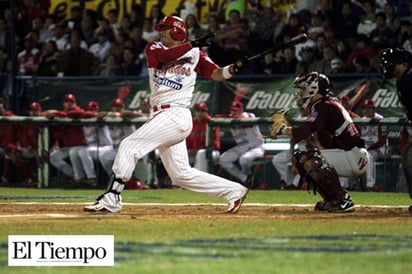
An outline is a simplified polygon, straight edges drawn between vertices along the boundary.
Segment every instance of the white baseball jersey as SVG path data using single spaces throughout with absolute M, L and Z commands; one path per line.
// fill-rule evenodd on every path
M 236 143 L 236 146 L 231 148 L 222 154 L 220 158 L 220 165 L 229 173 L 241 182 L 245 182 L 250 174 L 253 160 L 264 156 L 263 141 L 259 125 L 245 127 L 241 126 L 230 129 L 233 137 Z M 253 118 L 256 116 L 252 113 L 243 112 L 239 118 Z M 240 170 L 235 163 L 237 160 L 240 166 Z
M 147 45 L 145 50 L 151 90 L 151 96 L 150 101 L 154 111 L 153 116 L 135 131 L 121 142 L 113 164 L 113 171 L 116 177 L 126 181 L 130 179 L 137 163 L 141 158 L 157 148 L 163 164 L 174 184 L 189 190 L 205 193 L 218 197 L 223 197 L 230 201 L 237 199 L 245 194 L 247 189 L 239 184 L 211 174 L 197 170 L 189 165 L 188 153 L 185 140 L 192 130 L 192 115 L 189 108 L 196 79 L 198 73 L 209 79 L 212 73 L 218 66 L 196 48 L 192 48 L 188 42 L 172 48 L 167 48 L 160 42 L 152 42 Z
M 246 127 L 238 127 L 232 128 L 230 129 L 233 137 L 235 141 L 238 146 L 244 145 L 248 144 L 246 145 L 252 148 L 260 146 L 264 144 L 263 138 L 258 125 L 254 125 L 256 126 Z M 255 115 L 252 113 L 243 112 L 240 118 L 255 118 Z

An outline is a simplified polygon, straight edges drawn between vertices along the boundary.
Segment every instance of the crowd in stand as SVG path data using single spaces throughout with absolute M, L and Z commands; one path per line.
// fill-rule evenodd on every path
M 236 10 L 229 11 L 227 18 L 217 13 L 209 12 L 205 24 L 201 24 L 195 14 L 189 14 L 184 17 L 189 29 L 188 39 L 192 40 L 210 32 L 217 33 L 214 42 L 206 51 L 216 63 L 223 66 L 233 62 L 243 56 L 250 56 L 274 45 L 284 42 L 301 33 L 307 33 L 309 39 L 306 43 L 271 53 L 261 60 L 248 66 L 244 73 L 253 74 L 298 74 L 314 71 L 327 74 L 348 72 L 365 73 L 378 71 L 377 57 L 380 49 L 397 46 L 412 50 L 412 29 L 411 16 L 412 4 L 407 1 L 381 1 L 365 0 L 363 1 L 318 1 L 325 4 L 314 10 L 303 9 L 289 15 L 281 14 L 269 6 L 256 4 L 243 13 Z M 17 63 L 16 74 L 25 75 L 54 76 L 58 75 L 71 76 L 97 75 L 105 77 L 125 75 L 140 76 L 144 71 L 145 59 L 143 50 L 147 42 L 159 39 L 158 33 L 154 30 L 154 25 L 165 16 L 157 4 L 153 6 L 149 17 L 145 17 L 141 5 L 135 4 L 129 14 L 120 17 L 117 10 L 111 9 L 106 17 L 100 18 L 94 10 L 81 10 L 77 5 L 70 9 L 68 18 L 60 19 L 48 12 L 50 4 L 48 0 L 36 1 L 17 1 L 15 47 L 11 49 L 11 10 L 6 7 L 0 17 L 0 69 L 3 74 L 10 73 L 13 52 L 17 53 Z

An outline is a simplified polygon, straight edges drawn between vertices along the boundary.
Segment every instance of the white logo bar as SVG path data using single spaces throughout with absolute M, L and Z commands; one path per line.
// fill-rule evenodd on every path
M 8 235 L 8 265 L 11 266 L 114 266 L 114 235 L 22 235 Z

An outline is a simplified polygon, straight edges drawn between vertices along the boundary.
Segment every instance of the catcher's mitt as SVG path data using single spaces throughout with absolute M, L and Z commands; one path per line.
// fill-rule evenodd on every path
M 286 117 L 287 112 L 283 110 L 277 112 L 272 115 L 272 124 L 271 124 L 269 129 L 271 138 L 275 139 L 279 136 L 277 135 L 281 135 L 283 130 L 287 127 L 285 126 L 289 126 L 289 122 L 287 116 Z

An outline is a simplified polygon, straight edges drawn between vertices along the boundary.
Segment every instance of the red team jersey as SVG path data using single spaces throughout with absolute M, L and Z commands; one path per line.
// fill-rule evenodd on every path
M 205 149 L 206 147 L 206 133 L 207 123 L 212 118 L 208 115 L 205 119 L 201 121 L 199 120 L 195 117 L 193 119 L 193 126 L 191 134 L 190 134 L 186 140 L 188 149 Z M 220 150 L 220 130 L 217 126 L 214 131 L 214 149 L 216 150 Z

